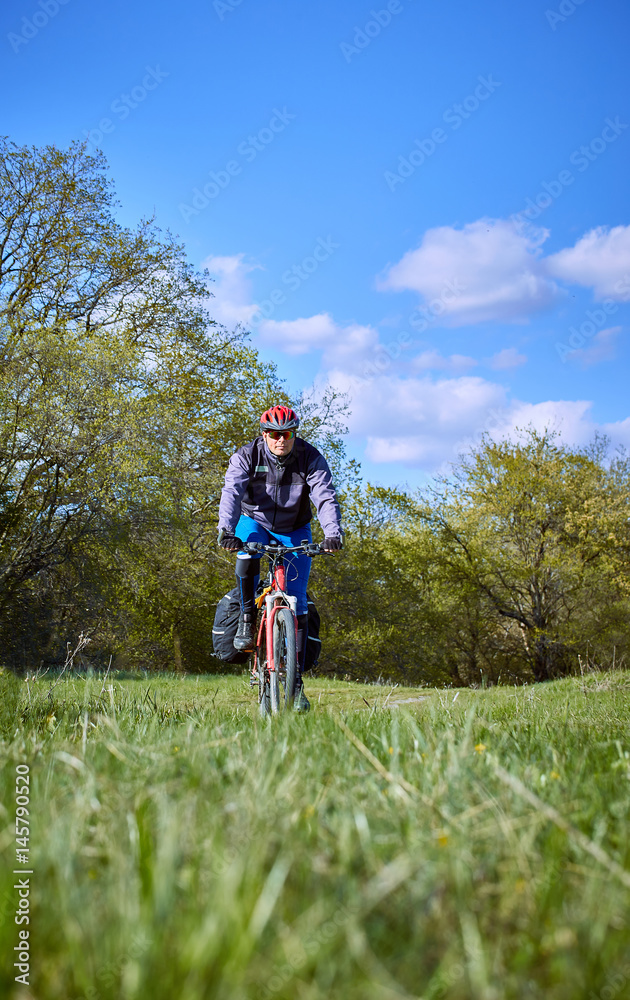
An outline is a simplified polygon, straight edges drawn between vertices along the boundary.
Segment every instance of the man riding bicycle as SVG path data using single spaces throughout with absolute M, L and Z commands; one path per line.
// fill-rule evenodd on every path
M 323 547 L 328 553 L 342 549 L 343 537 L 340 511 L 328 464 L 317 448 L 295 435 L 300 421 L 292 408 L 276 404 L 261 415 L 261 436 L 237 450 L 230 460 L 219 506 L 219 544 L 228 551 L 237 551 L 236 576 L 240 599 L 240 616 L 234 643 L 236 650 L 252 651 L 256 643 L 256 612 L 254 599 L 260 571 L 260 559 L 242 550 L 244 543 L 252 541 L 268 544 L 274 539 L 284 545 L 293 546 L 311 540 L 311 500 L 314 504 L 325 536 Z M 308 711 L 309 704 L 304 694 L 301 676 L 308 633 L 308 609 L 306 592 L 311 563 L 310 557 L 303 553 L 294 553 L 286 558 L 287 593 L 297 598 L 297 640 L 298 674 L 295 702 L 296 708 Z

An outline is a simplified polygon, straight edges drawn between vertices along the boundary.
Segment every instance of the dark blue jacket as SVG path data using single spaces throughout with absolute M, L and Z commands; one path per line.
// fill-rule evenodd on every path
M 289 455 L 280 462 L 270 453 L 262 437 L 240 448 L 230 459 L 219 507 L 219 528 L 234 531 L 241 514 L 251 517 L 264 527 L 279 534 L 286 534 L 307 524 L 312 518 L 310 501 L 315 505 L 320 523 L 326 537 L 338 537 L 342 535 L 340 511 L 328 464 L 319 451 L 305 440 L 297 438 Z

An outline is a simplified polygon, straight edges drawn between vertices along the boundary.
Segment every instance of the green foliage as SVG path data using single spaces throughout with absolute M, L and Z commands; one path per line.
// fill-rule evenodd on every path
M 0 149 L 1 202 L 5 239 L 0 276 L 0 333 L 5 345 L 0 361 L 0 606 L 3 610 L 5 654 L 21 666 L 64 659 L 65 642 L 86 629 L 92 637 L 91 654 L 96 662 L 115 654 L 137 664 L 207 669 L 212 605 L 222 593 L 226 559 L 215 551 L 217 509 L 224 469 L 233 450 L 256 433 L 259 415 L 271 400 L 286 399 L 273 366 L 262 362 L 241 333 L 228 333 L 209 319 L 207 276 L 195 274 L 185 261 L 184 250 L 147 220 L 131 232 L 115 222 L 112 187 L 104 178 L 104 160 L 77 143 L 68 150 L 18 148 L 5 142 Z
M 558 1000 L 605 993 L 613 980 L 627 982 L 630 783 L 629 676 L 588 672 L 586 677 L 533 686 L 460 692 L 406 689 L 414 704 L 381 687 L 321 681 L 308 686 L 313 712 L 260 724 L 253 695 L 243 678 L 62 679 L 51 692 L 48 677 L 23 685 L 17 735 L 1 743 L 0 797 L 12 826 L 16 764 L 28 762 L 31 829 L 31 991 L 41 1000 L 63 997 L 120 998 L 187 996 L 187 1000 L 266 1000 L 304 995 L 316 1000 L 377 1000 L 389 996 L 481 1000 L 490 996 Z M 8 956 L 16 943 L 13 839 L 6 836 L 0 846 L 0 945 Z M 10 962 L 0 972 L 2 996 L 18 998 Z
M 317 560 L 314 565 L 311 589 L 322 618 L 322 655 L 319 672 L 374 682 L 381 677 L 409 683 L 427 682 L 438 679 L 426 657 L 426 623 L 420 611 L 420 590 L 404 559 L 404 551 L 391 495 L 362 484 L 359 466 L 352 462 L 340 499 L 346 528 L 345 550 L 338 556 Z
M 353 468 L 343 487 L 342 504 L 349 531 L 343 557 L 318 563 L 311 588 L 320 605 L 323 620 L 321 673 L 374 680 L 381 677 L 400 683 L 436 683 L 478 684 L 543 680 L 579 670 L 580 664 L 624 662 L 628 654 L 630 481 L 628 459 L 621 453 L 607 460 L 605 440 L 598 440 L 588 449 L 571 449 L 557 445 L 554 435 L 527 430 L 517 440 L 496 443 L 488 439 L 456 465 L 452 472 L 415 497 L 401 491 L 364 485 L 358 467 Z
M 226 466 L 234 450 L 258 434 L 260 413 L 274 402 L 291 402 L 273 365 L 262 361 L 242 330 L 226 331 L 210 319 L 209 275 L 196 273 L 187 262 L 183 247 L 148 219 L 129 229 L 117 223 L 115 197 L 102 155 L 90 156 L 85 144 L 37 149 L 0 142 L 0 215 L 3 223 L 0 286 L 0 637 L 6 664 L 24 669 L 65 662 L 67 644 L 83 632 L 92 639 L 82 662 L 192 672 L 221 670 L 211 653 L 211 627 L 215 604 L 232 583 L 233 558 L 215 547 L 218 507 Z M 349 400 L 329 387 L 293 400 L 301 416 L 301 434 L 323 451 L 334 473 L 347 532 L 344 553 L 315 562 L 311 587 L 323 618 L 323 674 L 406 683 L 490 683 L 549 679 L 576 670 L 581 662 L 623 661 L 628 652 L 627 624 L 630 598 L 630 459 L 621 453 L 609 460 L 603 438 L 584 450 L 561 447 L 552 434 L 526 431 L 514 441 L 485 441 L 422 495 L 364 484 L 358 462 L 347 459 L 343 442 Z
M 612 468 L 586 451 L 557 445 L 552 434 L 527 431 L 515 442 L 484 441 L 477 451 L 459 463 L 451 480 L 443 479 L 419 504 L 417 513 L 436 540 L 435 554 L 439 580 L 451 588 L 465 618 L 480 633 L 471 650 L 471 663 L 487 662 L 479 668 L 495 679 L 502 668 L 512 676 L 543 680 L 571 671 L 579 651 L 586 653 L 587 643 L 599 658 L 620 639 L 619 628 L 628 609 L 621 581 L 628 578 L 628 488 L 627 463 L 614 462 Z
M 0 667 L 0 738 L 10 740 L 13 736 L 17 727 L 22 685 L 19 678 L 10 670 Z

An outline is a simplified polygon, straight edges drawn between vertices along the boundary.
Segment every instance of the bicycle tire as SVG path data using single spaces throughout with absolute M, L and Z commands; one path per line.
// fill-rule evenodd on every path
M 263 623 L 260 642 L 257 648 L 258 684 L 258 691 L 259 709 L 260 715 L 263 719 L 268 717 L 271 713 L 271 697 L 269 675 L 266 651 L 266 630 Z
M 274 644 L 274 661 L 276 668 L 276 683 L 279 674 L 284 686 L 283 708 L 292 708 L 295 695 L 297 676 L 297 657 L 295 619 L 290 608 L 284 607 L 278 611 L 274 620 L 273 640 Z

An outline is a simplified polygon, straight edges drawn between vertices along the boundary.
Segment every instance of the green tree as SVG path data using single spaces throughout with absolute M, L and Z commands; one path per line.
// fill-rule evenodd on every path
M 66 558 L 70 546 L 103 515 L 106 505 L 127 500 L 130 482 L 137 482 L 143 471 L 142 450 L 131 445 L 148 417 L 144 386 L 155 357 L 171 343 L 200 341 L 209 320 L 202 305 L 208 295 L 203 278 L 194 274 L 171 236 L 163 237 L 150 221 L 143 221 L 134 232 L 117 224 L 113 214 L 115 203 L 102 156 L 89 156 L 84 144 L 74 143 L 68 150 L 19 148 L 3 140 L 0 144 L 0 336 L 5 347 L 0 358 L 0 387 L 3 421 L 0 437 L 0 601 L 10 598 L 13 589 L 44 568 Z
M 121 625 L 118 649 L 143 662 L 193 670 L 217 668 L 218 663 L 209 659 L 214 605 L 232 583 L 233 560 L 216 546 L 219 501 L 227 464 L 232 451 L 258 433 L 260 414 L 274 398 L 286 399 L 273 366 L 262 362 L 241 336 L 222 336 L 216 333 L 193 347 L 185 343 L 174 350 L 161 352 L 147 379 L 146 399 L 151 415 L 146 467 L 154 490 L 145 508 L 125 527 L 124 544 L 102 544 L 98 552 L 111 606 L 117 608 Z
M 111 649 L 128 651 L 132 657 L 182 663 L 182 645 L 201 632 L 208 648 L 208 604 L 225 569 L 214 547 L 217 508 L 224 467 L 232 451 L 254 433 L 261 410 L 278 398 L 285 399 L 273 365 L 262 363 L 241 332 L 227 333 L 210 319 L 208 275 L 195 273 L 186 261 L 183 248 L 148 219 L 132 231 L 116 223 L 113 187 L 106 179 L 104 158 L 88 154 L 85 145 L 73 144 L 68 150 L 19 148 L 5 141 L 0 144 L 0 334 L 3 345 L 0 362 L 0 598 L 9 645 L 44 614 L 50 627 L 50 643 L 59 645 L 59 631 L 85 625 Z M 40 649 L 48 646 L 40 627 L 33 631 Z
M 415 558 L 410 556 L 403 532 L 407 510 L 415 507 L 408 497 L 396 490 L 385 490 L 363 483 L 359 463 L 350 462 L 340 498 L 346 534 L 344 550 L 339 556 L 316 560 L 311 588 L 322 618 L 322 653 L 320 671 L 372 682 L 381 679 L 410 683 L 436 680 L 436 662 L 427 645 L 428 621 L 422 610 L 422 591 Z
M 602 461 L 601 448 L 581 451 L 559 445 L 553 433 L 523 432 L 517 441 L 494 442 L 486 438 L 475 452 L 460 461 L 450 478 L 444 478 L 422 498 L 417 513 L 435 535 L 438 577 L 460 594 L 461 609 L 474 620 L 480 641 L 475 644 L 468 629 L 471 663 L 487 660 L 500 658 L 513 671 L 520 659 L 525 675 L 542 681 L 571 670 L 576 651 L 597 640 L 600 646 L 623 610 L 622 582 L 627 574 L 627 510 L 627 467 L 621 462 L 608 469 Z M 619 537 L 623 534 L 626 556 L 619 549 Z
M 96 527 L 123 498 L 133 469 L 129 447 L 134 426 L 141 418 L 133 395 L 134 353 L 123 350 L 120 344 L 99 339 L 87 342 L 68 331 L 41 329 L 37 335 L 29 330 L 11 343 L 0 363 L 0 402 L 3 416 L 0 433 L 0 608 L 13 599 L 16 589 L 42 570 L 63 562 L 79 540 Z M 120 388 L 121 370 L 127 376 L 124 391 Z
M 181 334 L 200 331 L 208 321 L 202 305 L 208 296 L 205 280 L 186 263 L 183 250 L 169 233 L 161 233 L 151 220 L 142 220 L 134 230 L 119 225 L 113 212 L 117 206 L 112 183 L 106 176 L 106 163 L 102 153 L 89 154 L 85 143 L 74 142 L 68 149 L 24 147 L 0 139 L 0 319 L 3 335 L 9 342 L 32 330 L 73 328 L 76 333 L 106 332 L 109 337 L 123 333 L 141 342 L 147 348 L 159 345 L 176 330 Z

